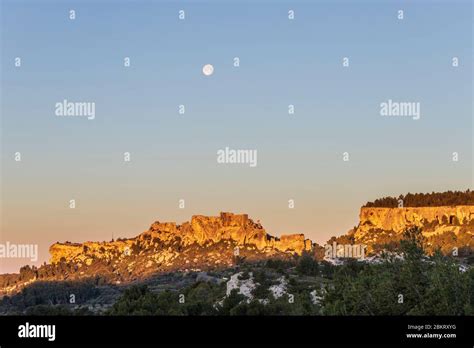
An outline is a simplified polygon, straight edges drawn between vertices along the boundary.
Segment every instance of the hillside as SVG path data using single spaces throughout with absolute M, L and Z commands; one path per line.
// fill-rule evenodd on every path
M 426 251 L 431 253 L 438 249 L 447 254 L 451 254 L 456 247 L 460 253 L 470 253 L 474 248 L 474 205 L 461 205 L 456 206 L 416 207 L 390 208 L 368 207 L 362 207 L 360 211 L 359 223 L 357 227 L 347 233 L 355 243 L 368 245 L 368 251 L 378 251 L 391 246 L 396 246 L 398 241 L 402 238 L 402 233 L 409 227 L 420 227 L 423 233 Z
M 305 253 L 320 261 L 325 259 L 325 248 L 313 242 L 302 234 L 283 235 L 278 238 L 268 234 L 260 223 L 256 223 L 245 214 L 240 215 L 222 212 L 219 216 L 192 216 L 191 221 L 180 224 L 155 221 L 148 230 L 133 238 L 106 242 L 54 243 L 50 248 L 50 263 L 38 267 L 23 266 L 18 274 L 0 274 L 0 295 L 13 294 L 37 281 L 74 281 L 96 277 L 104 284 L 127 284 L 174 272 L 197 272 L 220 271 L 232 268 L 244 263 L 254 263 L 273 259 L 293 262 Z M 359 224 L 346 234 L 331 238 L 328 243 L 366 245 L 367 256 L 379 255 L 381 251 L 399 251 L 404 231 L 413 227 L 420 227 L 423 240 L 423 247 L 429 255 L 440 249 L 445 255 L 468 257 L 474 249 L 474 205 L 455 205 L 451 206 L 410 207 L 374 207 L 364 206 L 360 209 Z
M 288 259 L 295 255 L 300 255 L 305 251 L 312 251 L 313 243 L 302 234 L 284 235 L 278 238 L 267 234 L 261 225 L 252 221 L 246 214 L 236 215 L 229 213 L 222 213 L 217 217 L 193 216 L 191 221 L 178 225 L 172 222 L 154 222 L 148 230 L 133 238 L 107 242 L 63 243 L 56 243 L 50 246 L 50 263 L 38 268 L 26 266 L 21 269 L 20 274 L 0 275 L 0 294 L 13 293 L 32 282 L 42 280 L 76 280 L 99 275 L 105 282 L 117 284 L 145 279 L 155 274 L 177 271 L 187 272 L 227 268 L 243 261 L 255 261 L 272 258 Z

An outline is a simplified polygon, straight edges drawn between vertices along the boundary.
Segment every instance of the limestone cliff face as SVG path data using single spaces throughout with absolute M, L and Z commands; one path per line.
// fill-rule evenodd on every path
M 230 213 L 221 213 L 220 215 L 211 217 L 199 215 L 193 216 L 190 222 L 186 222 L 180 225 L 172 222 L 154 222 L 149 229 L 135 238 L 110 242 L 60 243 L 55 243 L 50 247 L 51 263 L 70 262 L 89 265 L 96 260 L 101 260 L 108 262 L 125 257 L 135 252 L 143 254 L 153 253 L 152 261 L 171 266 L 174 259 L 178 258 L 184 250 L 191 247 L 197 250 L 205 247 L 209 248 L 218 243 L 231 243 L 234 247 L 253 248 L 258 252 L 268 253 L 277 252 L 301 255 L 305 250 L 309 252 L 312 248 L 312 242 L 301 234 L 283 235 L 279 238 L 270 236 L 261 225 L 250 220 L 247 214 L 237 215 Z
M 450 207 L 443 206 L 439 207 L 419 207 L 397 208 L 372 208 L 362 207 L 360 213 L 360 222 L 358 232 L 360 234 L 372 229 L 392 230 L 398 233 L 403 232 L 407 227 L 416 226 L 423 226 L 434 222 L 439 225 L 447 225 L 454 226 L 469 225 L 471 221 L 474 221 L 474 206 L 456 206 Z
M 243 260 L 254 261 L 276 258 L 288 259 L 313 249 L 313 243 L 302 234 L 284 235 L 279 238 L 269 235 L 261 225 L 252 221 L 246 214 L 236 215 L 229 213 L 222 213 L 218 216 L 193 216 L 191 220 L 180 225 L 173 222 L 154 222 L 148 230 L 133 238 L 108 242 L 56 243 L 50 246 L 51 262 L 38 268 L 27 266 L 23 267 L 20 274 L 0 275 L 0 295 L 14 293 L 36 280 L 74 280 L 98 276 L 103 280 L 117 284 L 142 279 L 160 273 L 179 271 L 197 271 L 231 267 Z
M 360 211 L 360 221 L 358 226 L 353 232 L 355 242 L 368 244 L 381 243 L 390 240 L 399 239 L 401 235 L 407 228 L 415 226 L 421 227 L 423 232 L 424 236 L 428 238 L 428 242 L 434 245 L 444 243 L 446 245 L 449 241 L 446 236 L 448 235 L 457 242 L 451 245 L 462 246 L 474 246 L 473 235 L 474 237 L 474 206 L 470 205 L 462 206 L 417 207 L 395 208 L 384 208 L 362 207 Z M 443 243 L 438 242 L 443 239 Z
M 182 246 L 187 246 L 195 243 L 201 246 L 219 242 L 225 240 L 233 240 L 238 246 L 249 245 L 255 245 L 258 250 L 262 250 L 266 248 L 274 248 L 282 252 L 291 251 L 300 254 L 305 250 L 311 250 L 311 241 L 305 239 L 303 234 L 283 235 L 279 238 L 268 235 L 261 225 L 250 220 L 247 214 L 237 215 L 230 213 L 222 213 L 217 217 L 211 217 L 199 215 L 192 217 L 191 222 L 186 222 L 181 225 L 177 225 L 174 223 L 164 223 L 156 222 L 151 226 L 149 231 L 143 233 L 141 237 L 148 236 L 158 238 L 162 241 L 168 242 L 176 238 L 180 238 Z
M 50 246 L 49 251 L 51 256 L 50 261 L 52 263 L 57 263 L 63 260 L 71 260 L 84 261 L 88 258 L 87 255 L 93 255 L 99 258 L 107 259 L 109 255 L 116 253 L 125 253 L 127 249 L 130 249 L 133 244 L 133 239 L 123 241 L 107 242 L 96 242 L 74 243 L 56 243 Z

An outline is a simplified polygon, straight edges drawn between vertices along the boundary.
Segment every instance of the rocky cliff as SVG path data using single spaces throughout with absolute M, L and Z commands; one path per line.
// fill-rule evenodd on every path
M 360 218 L 359 225 L 348 234 L 354 237 L 354 242 L 368 245 L 369 251 L 375 249 L 385 243 L 389 243 L 400 239 L 404 231 L 408 228 L 416 226 L 420 227 L 427 241 L 427 246 L 433 250 L 439 247 L 446 252 L 450 252 L 453 247 L 474 249 L 474 205 L 457 206 L 421 207 L 391 208 L 362 207 L 360 213 Z
M 0 286 L 4 293 L 18 289 L 22 285 L 38 279 L 50 280 L 79 279 L 98 275 L 108 282 L 120 283 L 145 278 L 154 274 L 175 271 L 197 271 L 234 266 L 244 259 L 250 261 L 272 258 L 289 258 L 293 255 L 300 255 L 305 251 L 312 251 L 313 243 L 302 234 L 283 235 L 279 238 L 269 235 L 261 225 L 253 221 L 245 214 L 220 213 L 220 215 L 211 217 L 198 215 L 192 217 L 191 221 L 179 225 L 173 222 L 154 222 L 148 230 L 133 238 L 107 242 L 63 243 L 56 243 L 50 246 L 50 264 L 37 268 L 26 267 L 18 277 L 11 275 L 0 276 Z
M 17 291 L 21 288 L 37 280 L 71 280 L 99 276 L 104 282 L 121 283 L 150 277 L 156 274 L 177 271 L 197 271 L 233 267 L 243 260 L 250 261 L 265 260 L 271 258 L 291 258 L 295 255 L 300 255 L 305 251 L 311 252 L 321 260 L 324 256 L 324 248 L 313 243 L 302 234 L 283 235 L 279 238 L 269 235 L 260 223 L 253 222 L 246 214 L 221 213 L 212 217 L 197 215 L 190 220 L 179 225 L 173 222 L 154 222 L 149 229 L 136 237 L 107 242 L 55 243 L 50 248 L 50 263 L 37 268 L 26 266 L 17 274 L 0 275 L 0 295 Z M 393 208 L 361 207 L 359 225 L 345 235 L 331 239 L 340 244 L 366 244 L 369 255 L 392 246 L 396 248 L 406 229 L 415 226 L 421 227 L 426 240 L 427 251 L 433 251 L 439 248 L 446 254 L 451 253 L 455 247 L 470 254 L 474 249 L 474 204 L 454 206 Z
M 149 229 L 135 238 L 110 242 L 87 242 L 79 244 L 65 243 L 55 243 L 50 247 L 51 263 L 57 263 L 62 261 L 87 262 L 90 256 L 100 259 L 110 259 L 117 255 L 127 255 L 137 248 L 151 250 L 164 254 L 170 249 L 185 249 L 189 247 L 208 247 L 221 242 L 231 244 L 236 247 L 253 248 L 259 252 L 270 252 L 274 251 L 286 253 L 293 253 L 301 255 L 304 250 L 311 251 L 312 243 L 309 239 L 305 239 L 303 234 L 283 235 L 279 238 L 268 235 L 261 225 L 250 220 L 247 214 L 237 215 L 230 213 L 221 213 L 220 216 L 212 217 L 198 215 L 192 217 L 191 221 L 178 225 L 173 222 L 154 222 Z M 158 255 L 154 257 L 159 259 Z

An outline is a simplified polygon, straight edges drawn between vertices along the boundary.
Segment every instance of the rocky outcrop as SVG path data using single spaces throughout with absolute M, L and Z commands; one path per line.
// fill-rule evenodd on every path
M 93 277 L 99 277 L 107 282 L 118 283 L 127 282 L 145 278 L 160 273 L 179 271 L 201 271 L 235 266 L 243 260 L 252 261 L 265 260 L 269 258 L 291 258 L 313 249 L 313 243 L 302 234 L 284 235 L 279 238 L 268 235 L 262 225 L 253 221 L 245 214 L 220 213 L 220 216 L 193 216 L 190 221 L 179 225 L 173 222 L 154 222 L 148 230 L 133 238 L 107 242 L 57 243 L 50 246 L 50 263 L 37 268 L 25 266 L 18 275 L 0 276 L 0 294 L 14 292 L 33 281 L 42 280 L 72 280 Z
M 126 252 L 127 248 L 130 249 L 133 244 L 133 239 L 123 241 L 107 242 L 96 242 L 74 243 L 56 243 L 50 246 L 49 251 L 51 256 L 49 261 L 52 263 L 58 263 L 62 261 L 75 260 L 85 262 L 87 255 L 93 255 L 101 259 L 105 259 L 110 258 L 113 253 L 119 253 L 121 254 Z
M 50 247 L 51 263 L 57 263 L 63 261 L 85 262 L 92 254 L 95 258 L 107 260 L 118 254 L 125 254 L 135 245 L 140 244 L 145 245 L 144 241 L 152 240 L 163 248 L 170 246 L 184 248 L 191 246 L 209 246 L 224 241 L 230 241 L 237 246 L 253 246 L 259 251 L 274 249 L 281 252 L 287 252 L 301 255 L 304 250 L 311 251 L 312 243 L 309 239 L 305 239 L 303 234 L 287 235 L 276 238 L 267 234 L 261 225 L 250 220 L 247 214 L 238 215 L 223 212 L 218 216 L 211 217 L 199 215 L 193 216 L 190 222 L 186 222 L 180 225 L 172 222 L 162 222 L 157 221 L 152 224 L 149 230 L 142 233 L 138 237 L 122 241 L 106 242 L 86 242 L 81 244 L 65 243 L 55 243 Z
M 392 230 L 398 233 L 404 231 L 407 227 L 416 226 L 423 226 L 427 224 L 435 223 L 439 225 L 447 225 L 454 226 L 469 225 L 474 219 L 474 206 L 443 206 L 439 207 L 418 207 L 396 208 L 372 208 L 362 207 L 360 213 L 360 222 L 358 232 L 363 233 L 368 230 L 378 228 L 385 230 Z
M 381 244 L 395 240 L 399 240 L 404 231 L 408 228 L 416 226 L 421 228 L 424 236 L 427 238 L 427 244 L 429 245 L 443 248 L 449 251 L 451 247 L 465 247 L 474 248 L 474 206 L 470 205 L 457 206 L 421 207 L 391 208 L 362 207 L 360 213 L 360 221 L 358 226 L 350 233 L 354 238 L 355 243 L 363 243 L 369 245 L 369 251 L 373 248 L 374 244 Z
M 198 272 L 220 268 L 234 267 L 243 260 L 250 261 L 266 260 L 270 258 L 291 258 L 306 251 L 311 252 L 317 257 L 324 256 L 324 249 L 300 234 L 283 235 L 278 238 L 267 233 L 260 223 L 253 221 L 245 214 L 220 213 L 220 216 L 209 216 L 195 215 L 190 220 L 179 225 L 173 222 L 154 222 L 148 230 L 133 238 L 107 242 L 57 243 L 50 246 L 51 262 L 38 268 L 27 266 L 23 267 L 19 274 L 0 275 L 0 295 L 17 291 L 32 282 L 39 280 L 72 280 L 90 277 L 100 277 L 102 281 L 117 283 L 128 282 L 162 273 L 178 271 L 189 271 Z M 361 207 L 359 225 L 345 235 L 333 239 L 339 244 L 366 244 L 368 254 L 385 249 L 388 244 L 397 245 L 407 228 L 415 226 L 421 227 L 429 251 L 440 249 L 446 253 L 451 253 L 454 247 L 470 252 L 474 251 L 474 206 L 470 205 L 456 206 L 391 208 Z

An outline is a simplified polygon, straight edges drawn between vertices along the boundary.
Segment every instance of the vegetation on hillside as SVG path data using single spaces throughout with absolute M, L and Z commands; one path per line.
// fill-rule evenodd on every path
M 443 206 L 466 205 L 474 205 L 474 191 L 468 190 L 464 191 L 455 191 L 424 193 L 408 193 L 405 195 L 400 195 L 398 198 L 394 197 L 384 197 L 371 202 L 366 203 L 363 207 L 374 207 L 395 208 L 399 206 L 399 200 L 403 200 L 403 207 L 428 207 Z
M 255 298 L 249 301 L 235 290 L 222 301 L 224 290 L 223 286 L 199 284 L 185 290 L 186 302 L 181 305 L 177 299 L 179 295 L 170 293 L 152 294 L 147 288 L 141 288 L 142 294 L 139 301 L 146 299 L 155 305 L 148 304 L 144 306 L 147 314 L 212 315 L 474 315 L 474 269 L 463 271 L 454 260 L 439 253 L 430 258 L 425 255 L 423 247 L 425 242 L 420 229 L 412 228 L 406 231 L 400 245 L 403 258 L 385 256 L 382 262 L 373 264 L 352 260 L 339 267 L 323 262 L 319 264 L 308 255 L 303 255 L 296 264 L 270 261 L 255 277 L 259 283 L 266 282 L 262 275 L 265 269 L 277 269 L 281 274 L 289 276 L 290 281 L 287 294 L 277 299 L 267 292 L 257 290 Z M 137 312 L 136 288 L 126 293 L 112 309 L 109 314 L 128 314 Z M 316 304 L 311 300 L 310 291 L 303 280 L 307 276 L 313 276 L 312 285 L 320 285 L 318 293 L 322 301 Z M 194 296 L 194 291 L 201 290 L 202 296 Z M 289 301 L 290 294 L 294 297 L 293 302 Z M 132 308 L 131 313 L 125 308 Z M 247 273 L 242 278 L 247 279 Z
M 427 242 L 420 229 L 416 227 L 406 230 L 397 252 L 384 254 L 376 263 L 362 262 L 352 259 L 346 259 L 344 264 L 337 266 L 325 261 L 318 262 L 313 256 L 306 254 L 291 260 L 272 259 L 256 263 L 245 262 L 233 269 L 209 272 L 203 278 L 191 273 L 176 273 L 161 277 L 161 285 L 155 280 L 140 284 L 120 288 L 110 285 L 106 286 L 96 280 L 80 282 L 54 282 L 34 284 L 15 296 L 4 298 L 0 304 L 0 312 L 5 314 L 68 315 L 102 314 L 111 315 L 335 315 L 474 315 L 474 268 L 461 265 L 456 257 L 444 256 L 439 252 L 427 257 L 425 250 Z M 253 281 L 250 298 L 234 288 L 227 296 L 227 280 L 238 273 L 239 282 Z M 112 288 L 115 296 L 108 297 L 110 305 L 103 310 L 92 313 L 81 304 L 100 303 L 106 297 L 105 293 Z M 274 287 L 283 286 L 284 290 L 278 297 L 274 295 Z M 71 293 L 75 293 L 76 305 L 69 304 Z

